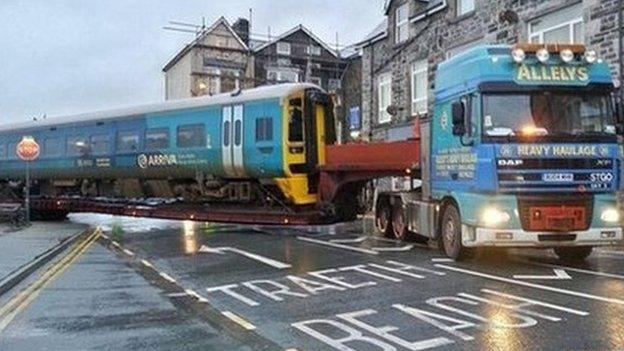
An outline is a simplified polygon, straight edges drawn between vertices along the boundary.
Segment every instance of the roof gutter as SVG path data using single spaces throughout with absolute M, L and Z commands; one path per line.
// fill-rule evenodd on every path
M 415 23 L 442 10 L 446 8 L 447 6 L 447 0 L 445 0 L 437 6 L 428 10 L 422 12 L 418 14 L 411 18 L 410 19 L 410 23 Z

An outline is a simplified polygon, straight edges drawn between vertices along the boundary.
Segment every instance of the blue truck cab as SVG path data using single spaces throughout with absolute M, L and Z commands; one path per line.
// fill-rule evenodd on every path
M 617 192 L 622 187 L 621 174 L 622 146 L 618 134 L 621 130 L 613 99 L 614 84 L 607 64 L 580 45 L 545 45 L 523 44 L 515 46 L 486 45 L 471 49 L 440 64 L 436 76 L 435 102 L 432 117 L 421 122 L 422 144 L 421 186 L 405 192 L 382 194 L 377 201 L 377 221 L 381 230 L 398 238 L 411 231 L 438 241 L 448 256 L 457 259 L 467 256 L 477 247 L 531 247 L 554 248 L 559 258 L 571 260 L 587 258 L 596 246 L 617 245 L 622 239 L 620 211 L 617 201 Z

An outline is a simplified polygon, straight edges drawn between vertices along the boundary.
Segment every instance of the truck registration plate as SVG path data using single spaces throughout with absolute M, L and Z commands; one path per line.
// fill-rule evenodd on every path
M 574 174 L 570 173 L 547 173 L 542 175 L 542 180 L 546 182 L 573 182 L 574 180 Z

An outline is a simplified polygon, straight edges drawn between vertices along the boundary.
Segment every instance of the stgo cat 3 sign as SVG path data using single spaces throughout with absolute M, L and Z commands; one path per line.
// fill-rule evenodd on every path
M 34 161 L 39 157 L 40 153 L 40 147 L 34 138 L 29 136 L 25 136 L 17 145 L 16 149 L 16 153 L 19 158 L 24 161 Z

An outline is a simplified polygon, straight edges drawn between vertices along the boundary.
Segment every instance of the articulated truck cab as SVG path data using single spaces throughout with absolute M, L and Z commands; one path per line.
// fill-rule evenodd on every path
M 489 45 L 474 48 L 440 64 L 437 71 L 434 109 L 430 119 L 421 120 L 421 168 L 419 185 L 408 191 L 380 193 L 376 202 L 376 220 L 378 229 L 387 235 L 401 238 L 411 232 L 438 241 L 449 257 L 460 260 L 477 247 L 530 247 L 553 248 L 560 258 L 570 260 L 587 258 L 596 246 L 617 245 L 622 239 L 621 217 L 616 194 L 621 189 L 622 145 L 618 136 L 621 131 L 619 114 L 613 100 L 614 84 L 607 64 L 580 45 L 545 45 L 523 44 L 514 47 Z

